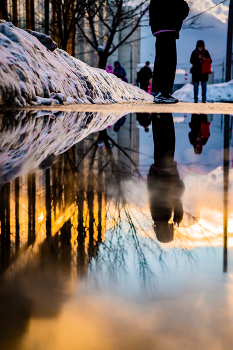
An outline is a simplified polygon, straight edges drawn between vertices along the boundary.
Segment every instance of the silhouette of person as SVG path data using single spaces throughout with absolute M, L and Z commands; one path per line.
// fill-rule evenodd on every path
M 149 127 L 151 123 L 151 115 L 148 113 L 137 113 L 137 117 L 136 117 L 138 122 L 139 122 L 140 125 L 144 127 L 145 132 L 149 132 Z
M 151 166 L 147 178 L 147 185 L 149 197 L 149 202 L 152 218 L 154 222 L 154 229 L 158 240 L 163 243 L 168 243 L 174 240 L 174 224 L 179 225 L 183 218 L 183 206 L 181 201 L 181 197 L 185 189 L 184 183 L 180 178 L 177 168 L 177 164 L 174 160 L 175 146 L 175 133 L 172 113 L 162 114 L 152 114 L 152 125 L 154 145 L 154 162 Z M 173 223 L 170 222 L 173 217 Z
M 125 124 L 126 120 L 126 117 L 124 116 L 121 118 L 115 123 L 113 128 L 114 132 L 118 133 L 119 132 L 121 127 Z
M 191 118 L 191 122 L 189 124 L 191 130 L 189 133 L 189 139 L 194 148 L 194 153 L 197 154 L 201 154 L 203 149 L 203 147 L 207 142 L 210 136 L 210 127 L 211 123 L 209 121 L 208 123 L 207 115 L 205 114 L 198 114 L 200 115 L 193 114 Z

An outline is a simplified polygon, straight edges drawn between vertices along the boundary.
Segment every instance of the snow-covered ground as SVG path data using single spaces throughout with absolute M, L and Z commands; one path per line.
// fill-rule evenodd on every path
M 207 101 L 210 102 L 233 102 L 233 80 L 229 81 L 231 82 L 223 83 L 219 84 L 207 85 Z M 186 84 L 180 89 L 176 91 L 173 95 L 175 97 L 179 99 L 179 101 L 184 102 L 193 102 L 194 99 L 193 86 L 192 84 Z M 199 86 L 199 101 L 202 101 L 201 92 L 201 86 Z
M 136 100 L 153 101 L 153 97 L 137 87 L 131 85 L 124 82 L 113 75 L 99 69 L 91 67 L 79 60 L 71 56 L 66 52 L 56 48 L 57 46 L 51 39 L 43 34 L 22 30 L 3 20 L 0 20 L 0 105 L 6 105 L 25 106 L 26 104 L 45 105 L 71 103 L 97 103 L 132 102 Z
M 114 114 L 116 113 L 82 112 L 67 112 L 31 111 L 27 112 L 23 111 L 14 112 L 10 112 L 2 118 L 0 129 L 0 185 L 12 180 L 17 177 L 30 172 L 37 168 L 43 161 L 48 163 L 58 155 L 64 152 L 91 133 L 101 130 L 115 123 L 125 113 Z

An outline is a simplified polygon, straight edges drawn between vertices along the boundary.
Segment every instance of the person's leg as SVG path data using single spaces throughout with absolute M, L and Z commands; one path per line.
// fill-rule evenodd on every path
M 156 92 L 161 92 L 164 96 L 168 96 L 172 92 L 175 76 L 177 60 L 176 46 L 176 42 L 175 33 L 171 32 L 166 33 L 162 33 L 157 35 L 156 42 L 156 61 L 154 72 L 153 93 L 156 88 Z
M 202 82 L 202 101 L 205 102 L 206 102 L 207 96 L 207 82 Z
M 194 87 L 194 101 L 198 101 L 198 94 L 199 86 L 199 82 L 195 82 L 193 83 Z
M 167 45 L 169 45 L 169 52 L 171 53 L 167 53 L 166 57 L 167 59 L 166 65 L 168 69 L 167 74 L 167 90 L 170 95 L 172 92 L 175 79 L 176 70 L 177 62 L 177 55 L 176 40 L 175 35 L 174 37 L 172 32 L 172 37 L 171 35 L 170 40 L 166 41 Z

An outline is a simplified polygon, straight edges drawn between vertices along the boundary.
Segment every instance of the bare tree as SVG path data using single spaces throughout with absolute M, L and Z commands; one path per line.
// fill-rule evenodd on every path
M 50 30 L 53 36 L 58 38 L 60 42 L 60 45 L 62 49 L 67 51 L 67 47 L 70 40 L 74 41 L 72 45 L 74 51 L 74 47 L 75 32 L 76 26 L 85 13 L 85 0 L 50 0 L 52 7 L 52 13 L 50 25 Z M 73 51 L 72 54 L 74 55 Z
M 94 0 L 86 0 L 85 5 L 85 13 L 84 20 L 88 24 L 89 32 L 86 31 L 82 21 L 78 21 L 77 25 L 79 30 L 82 35 L 95 51 L 98 52 L 99 58 L 99 68 L 105 69 L 108 57 L 112 55 L 135 31 L 141 24 L 144 17 L 148 10 L 149 6 L 147 0 L 141 0 L 134 6 L 131 5 L 132 1 L 126 0 L 104 0 L 100 1 Z

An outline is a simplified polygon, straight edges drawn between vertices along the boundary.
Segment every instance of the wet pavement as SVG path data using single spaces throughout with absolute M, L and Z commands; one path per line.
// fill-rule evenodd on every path
M 232 204 L 233 192 L 233 116 L 220 114 L 134 113 L 99 112 L 40 111 L 0 112 L 0 217 L 1 225 L 0 248 L 0 350 L 125 349 L 231 349 L 233 338 L 231 328 L 233 317 L 233 208 Z

